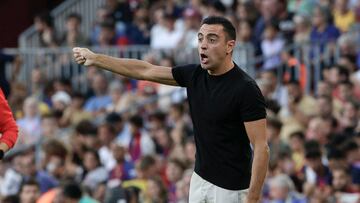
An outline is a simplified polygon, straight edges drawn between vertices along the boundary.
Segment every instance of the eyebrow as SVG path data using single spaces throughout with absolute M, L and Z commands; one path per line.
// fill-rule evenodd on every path
M 210 33 L 205 36 L 207 37 L 214 37 L 219 38 L 219 35 L 218 35 L 214 33 Z M 198 37 L 202 37 L 204 35 L 202 33 L 198 33 Z

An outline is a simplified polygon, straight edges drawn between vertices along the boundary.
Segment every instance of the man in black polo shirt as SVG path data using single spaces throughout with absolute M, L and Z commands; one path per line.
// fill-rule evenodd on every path
M 236 35 L 235 29 L 229 21 L 221 17 L 209 17 L 204 19 L 198 34 L 198 48 L 201 65 L 190 65 L 171 67 L 156 66 L 143 61 L 132 59 L 121 59 L 94 53 L 85 48 L 74 48 L 74 57 L 77 63 L 87 66 L 92 65 L 132 78 L 152 81 L 169 85 L 179 85 L 187 88 L 187 93 L 190 106 L 190 111 L 194 126 L 195 139 L 197 148 L 195 169 L 190 186 L 190 202 L 245 202 L 250 203 L 259 201 L 264 180 L 267 171 L 269 152 L 265 134 L 266 124 L 266 116 L 264 99 L 259 89 L 254 81 L 232 61 L 232 53 L 235 45 Z M 250 142 L 253 148 L 253 155 L 251 149 Z

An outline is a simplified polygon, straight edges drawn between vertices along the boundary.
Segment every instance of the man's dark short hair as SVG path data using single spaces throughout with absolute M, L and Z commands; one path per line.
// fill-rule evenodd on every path
M 213 16 L 211 16 L 206 18 L 202 21 L 201 25 L 207 24 L 210 25 L 218 25 L 216 24 L 222 25 L 225 32 L 227 34 L 228 40 L 236 40 L 236 30 L 232 23 L 227 19 L 223 17 Z
M 28 180 L 23 182 L 20 189 L 20 193 L 21 193 L 24 187 L 27 186 L 35 186 L 39 188 L 40 191 L 40 186 L 38 182 L 35 180 L 37 179 L 31 178 Z
M 79 21 L 81 23 L 82 22 L 82 18 L 81 15 L 80 15 L 77 13 L 70 13 L 66 18 L 66 20 L 75 19 Z
M 76 200 L 80 200 L 82 196 L 82 192 L 83 194 L 81 187 L 76 182 L 71 181 L 64 183 L 64 185 L 62 187 L 62 192 L 65 197 Z

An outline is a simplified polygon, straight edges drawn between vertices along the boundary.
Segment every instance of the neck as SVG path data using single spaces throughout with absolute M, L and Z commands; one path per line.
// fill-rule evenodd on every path
M 216 75 L 221 75 L 227 72 L 233 68 L 234 66 L 234 64 L 231 58 L 230 59 L 231 60 L 225 60 L 225 62 L 224 63 L 213 70 L 208 70 L 209 75 L 218 76 Z M 231 55 L 229 56 L 231 57 Z

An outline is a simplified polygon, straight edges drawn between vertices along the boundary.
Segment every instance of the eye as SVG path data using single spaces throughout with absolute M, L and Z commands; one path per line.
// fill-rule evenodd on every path
M 202 42 L 203 38 L 198 38 L 198 42 Z
M 215 39 L 211 39 L 210 37 L 209 42 L 211 43 L 215 43 L 216 40 Z

